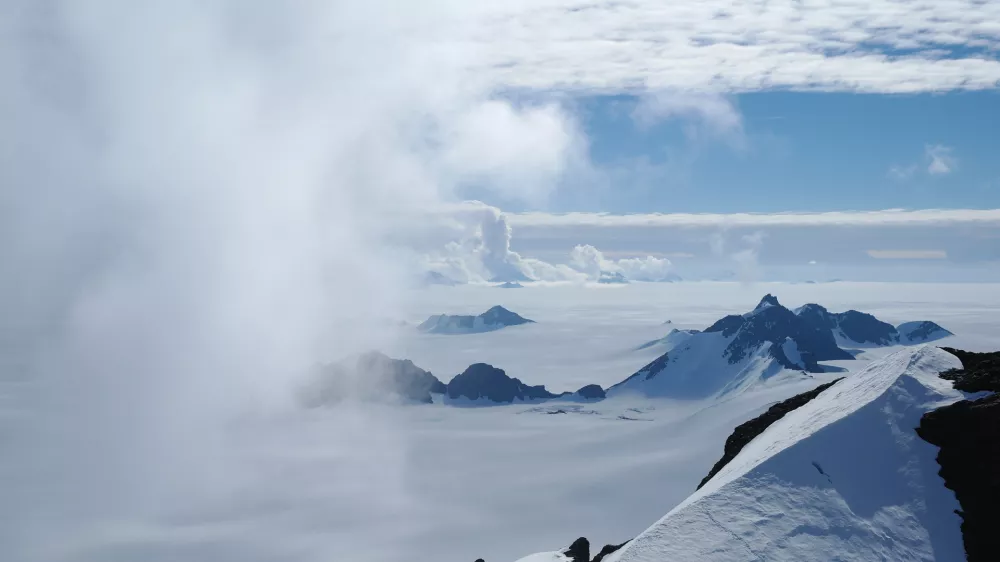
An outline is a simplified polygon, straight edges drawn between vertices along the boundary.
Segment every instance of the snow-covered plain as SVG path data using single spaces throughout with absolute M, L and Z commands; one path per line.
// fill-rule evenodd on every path
M 109 487 L 105 506 L 67 482 L 41 496 L 49 476 L 73 474 L 73 466 L 39 472 L 37 482 L 1 481 L 0 540 L 10 554 L 0 558 L 27 561 L 165 561 L 169 560 L 390 562 L 407 560 L 508 562 L 534 552 L 551 551 L 585 535 L 597 546 L 633 538 L 690 495 L 720 454 L 731 429 L 772 404 L 843 374 L 831 373 L 766 385 L 716 401 L 678 401 L 618 397 L 594 404 L 562 403 L 484 407 L 356 405 L 327 410 L 246 413 L 199 437 L 198 470 L 172 473 L 169 458 L 150 485 L 153 500 L 122 505 Z M 385 353 L 410 359 L 446 381 L 473 362 L 490 362 L 529 384 L 544 384 L 555 393 L 595 382 L 605 387 L 620 381 L 660 353 L 657 349 L 634 350 L 676 328 L 702 328 L 726 314 L 746 312 L 769 292 L 790 308 L 814 301 L 834 310 L 860 309 L 893 324 L 914 320 L 934 320 L 957 335 L 939 343 L 975 350 L 1000 349 L 1000 288 L 996 285 L 867 284 L 849 283 L 787 285 L 781 284 L 679 283 L 608 286 L 529 286 L 514 292 L 487 286 L 433 287 L 415 293 L 398 319 L 409 321 Z M 475 314 L 497 303 L 538 323 L 482 334 L 440 336 L 418 333 L 414 324 L 432 314 Z M 0 459 L 13 476 L 28 474 L 13 456 L 26 443 L 15 433 L 29 412 L 16 398 L 23 395 L 23 383 L 0 386 Z M 834 362 L 854 370 L 893 348 L 864 349 L 859 360 Z

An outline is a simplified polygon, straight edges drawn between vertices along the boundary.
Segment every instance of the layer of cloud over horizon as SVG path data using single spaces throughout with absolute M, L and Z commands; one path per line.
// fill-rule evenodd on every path
M 618 215 L 586 213 L 506 213 L 482 203 L 470 202 L 439 209 L 419 228 L 440 231 L 432 237 L 408 236 L 422 242 L 410 249 L 422 256 L 419 265 L 465 283 L 507 279 L 584 282 L 596 280 L 602 271 L 620 273 L 633 281 L 728 279 L 749 282 L 760 280 L 900 279 L 901 266 L 909 263 L 905 278 L 912 281 L 941 279 L 975 281 L 1000 277 L 1000 250 L 992 241 L 1000 238 L 1000 210 L 900 210 L 847 212 L 710 215 L 681 214 Z M 450 228 L 432 226 L 451 223 Z

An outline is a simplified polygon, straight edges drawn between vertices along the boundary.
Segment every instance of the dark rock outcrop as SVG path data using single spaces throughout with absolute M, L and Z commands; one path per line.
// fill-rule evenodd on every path
M 435 315 L 430 317 L 418 326 L 418 330 L 430 333 L 449 334 L 475 333 L 492 331 L 507 327 L 535 322 L 523 317 L 501 306 L 495 306 L 478 316 L 464 315 Z
M 915 344 L 940 339 L 954 334 L 935 323 L 930 321 L 906 322 L 896 327 L 901 341 L 905 343 Z
M 708 474 L 699 484 L 696 488 L 700 489 L 740 452 L 744 447 L 773 424 L 790 412 L 806 404 L 842 378 L 837 380 L 821 385 L 812 390 L 798 395 L 773 405 L 765 412 L 759 416 L 736 427 L 733 432 L 726 440 L 723 457 L 714 465 Z
M 405 402 L 432 403 L 432 393 L 443 394 L 447 387 L 431 373 L 418 367 L 410 360 L 393 359 L 377 351 L 373 351 L 357 356 L 353 361 L 349 360 L 317 367 L 315 377 L 300 391 L 300 400 L 307 408 L 333 404 L 348 398 L 353 398 L 368 401 L 390 401 L 399 399 Z
M 889 345 L 897 342 L 898 336 L 896 328 L 890 324 L 879 320 L 872 315 L 853 310 L 849 310 L 845 312 L 836 314 L 839 329 L 848 339 L 862 344 Z
M 492 366 L 484 363 L 478 363 L 470 366 L 462 373 L 454 377 L 447 385 L 447 396 L 452 399 L 466 398 L 472 400 L 477 400 L 482 398 L 499 403 L 510 403 L 516 400 L 540 400 L 556 398 L 556 395 L 546 390 L 543 385 L 533 386 L 526 385 L 518 379 L 507 376 L 504 370 Z
M 958 370 L 951 370 L 940 374 L 941 378 L 952 380 L 954 388 L 965 392 L 1000 391 L 1000 352 L 981 353 L 971 352 L 946 347 L 942 347 L 942 349 L 956 356 L 962 362 L 963 368 Z
M 924 414 L 916 430 L 921 439 L 939 447 L 937 460 L 942 469 L 937 473 L 944 479 L 944 485 L 955 492 L 955 497 L 962 509 L 957 513 L 962 519 L 962 541 L 965 546 L 965 557 L 971 562 L 997 561 L 999 548 L 996 531 L 1000 526 L 1000 512 L 997 508 L 1000 503 L 1000 394 L 995 394 L 1000 388 L 1000 352 L 978 353 L 945 347 L 944 350 L 962 360 L 962 368 L 946 371 L 938 376 L 952 381 L 955 388 L 964 392 L 993 391 L 992 395 L 976 400 L 963 400 Z
M 593 558 L 592 562 L 601 562 L 606 557 L 620 549 L 631 541 L 626 541 L 616 545 L 605 545 L 597 555 Z
M 570 547 L 562 551 L 565 556 L 572 562 L 590 562 L 590 547 L 588 539 L 581 537 L 573 542 Z
M 974 353 L 943 347 L 962 361 L 963 369 L 947 371 L 939 376 L 954 381 L 955 388 L 967 392 L 994 391 L 990 396 L 976 400 L 966 400 L 926 413 L 916 429 L 917 434 L 926 441 L 939 447 L 937 460 L 941 468 L 939 474 L 944 480 L 945 486 L 954 491 L 961 508 L 958 512 L 963 521 L 961 527 L 967 560 L 976 562 L 997 560 L 998 551 L 996 530 L 1000 528 L 1000 412 L 1000 394 L 995 393 L 1000 387 L 1000 352 L 988 353 Z
M 601 562 L 608 556 L 625 546 L 631 540 L 615 545 L 609 544 L 604 546 L 598 554 L 592 559 L 590 557 L 590 542 L 584 537 L 580 537 L 573 542 L 569 547 L 561 551 L 564 556 L 568 558 L 569 562 Z M 477 559 L 476 562 L 484 562 L 483 559 Z
M 574 393 L 581 398 L 588 399 L 603 399 L 607 396 L 604 390 L 601 386 L 594 384 L 590 384 L 581 388 Z

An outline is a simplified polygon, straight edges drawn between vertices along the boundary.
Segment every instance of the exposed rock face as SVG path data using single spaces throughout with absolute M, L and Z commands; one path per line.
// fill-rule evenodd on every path
M 701 488 L 727 464 L 749 443 L 770 426 L 792 411 L 804 405 L 841 379 L 821 385 L 810 391 L 795 396 L 772 406 L 765 412 L 759 416 L 736 427 L 733 432 L 726 440 L 723 457 L 713 466 L 709 473 L 699 484 L 696 488 Z
M 834 314 L 818 304 L 806 304 L 794 312 L 808 323 L 831 331 L 850 343 L 881 346 L 900 344 L 918 344 L 952 335 L 952 333 L 931 321 L 906 322 L 895 327 L 878 319 L 872 315 L 854 310 Z
M 431 373 L 416 366 L 412 361 L 394 359 L 376 351 L 359 355 L 356 359 L 317 367 L 316 377 L 302 390 L 300 397 L 304 406 L 315 407 L 337 403 L 349 397 L 367 401 L 393 401 L 400 400 L 406 402 L 432 403 L 431 393 L 444 394 L 446 386 Z
M 1000 491 L 1000 395 L 995 394 L 973 401 L 966 400 L 929 412 L 923 416 L 916 432 L 922 439 L 939 447 L 937 460 L 941 468 L 939 473 L 948 488 L 953 490 L 961 506 L 963 541 L 967 558 L 971 562 L 998 560 L 997 529 L 1000 529 Z M 940 376 L 954 381 L 954 387 L 967 392 L 996 391 L 1000 388 L 1000 352 L 986 353 L 973 353 L 944 347 L 962 361 L 963 369 L 947 371 Z
M 556 398 L 558 396 L 548 391 L 542 385 L 530 386 L 523 383 L 518 379 L 507 376 L 503 370 L 484 363 L 478 363 L 470 366 L 462 373 L 454 377 L 447 385 L 447 396 L 452 399 L 465 398 L 471 400 L 486 399 L 493 402 L 504 403 L 510 403 L 516 400 L 536 400 Z
M 602 549 L 594 558 L 591 562 L 601 562 L 606 557 L 620 549 L 626 545 L 630 541 L 626 541 L 616 545 L 605 545 Z
M 995 535 L 1000 527 L 1000 457 L 1000 395 L 994 394 L 988 397 L 973 401 L 962 401 L 925 414 L 916 432 L 922 439 L 941 448 L 937 458 L 941 467 L 940 474 L 948 488 L 953 489 L 961 507 L 963 541 L 968 561 L 972 562 L 997 560 L 999 553 Z
M 837 314 L 838 327 L 845 336 L 852 341 L 877 345 L 889 345 L 897 341 L 897 331 L 895 327 L 879 320 L 872 315 L 853 310 L 849 310 L 845 312 Z
M 1000 352 L 980 353 L 970 352 L 947 347 L 943 347 L 944 350 L 958 357 L 963 366 L 962 370 L 947 371 L 941 374 L 942 378 L 954 381 L 953 386 L 957 389 L 965 392 L 1000 391 Z
M 509 326 L 519 325 L 534 322 L 500 306 L 495 306 L 478 316 L 464 315 L 435 315 L 430 317 L 418 326 L 419 330 L 430 333 L 449 334 L 479 333 L 493 331 Z
M 943 338 L 954 334 L 935 323 L 930 321 L 920 321 L 916 322 L 909 322 L 901 324 L 896 328 L 899 333 L 900 341 L 913 344 L 926 342 Z
M 584 399 L 604 399 L 606 396 L 604 389 L 600 386 L 595 384 L 589 384 L 577 390 L 575 394 Z
M 609 544 L 604 546 L 598 554 L 592 559 L 590 557 L 590 542 L 584 537 L 580 537 L 573 542 L 569 547 L 557 553 L 545 553 L 547 559 L 561 555 L 560 559 L 564 559 L 567 562 L 602 562 L 606 557 L 620 549 L 631 541 L 626 541 L 616 545 Z M 476 562 L 484 562 L 483 559 L 477 559 Z M 528 558 L 534 558 L 534 555 Z
M 495 306 L 478 316 L 486 325 L 495 325 L 510 326 L 528 323 L 533 323 L 533 321 L 525 318 L 501 306 Z
M 590 562 L 590 547 L 588 539 L 581 537 L 573 542 L 569 548 L 563 550 L 563 554 L 573 562 Z

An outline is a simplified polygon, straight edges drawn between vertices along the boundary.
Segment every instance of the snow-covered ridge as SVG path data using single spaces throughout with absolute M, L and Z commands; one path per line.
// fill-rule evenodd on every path
M 418 330 L 429 333 L 452 335 L 489 332 L 501 329 L 505 327 L 531 323 L 535 322 L 525 318 L 501 306 L 495 306 L 478 316 L 466 315 L 435 315 L 430 317 L 418 326 Z
M 940 349 L 927 346 L 899 351 L 842 380 L 799 409 L 790 412 L 752 441 L 707 484 L 620 550 L 607 558 L 605 562 L 659 562 L 665 560 L 964 560 L 957 500 L 938 475 L 937 448 L 918 438 L 914 431 L 924 413 L 964 397 L 937 373 L 962 366 L 956 357 Z

